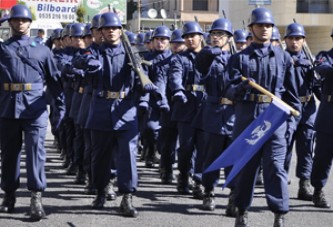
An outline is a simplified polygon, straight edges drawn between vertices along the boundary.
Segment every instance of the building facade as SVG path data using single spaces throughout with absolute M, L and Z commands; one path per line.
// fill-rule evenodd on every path
M 330 35 L 331 35 L 333 24 L 333 0 L 158 0 L 139 0 L 141 13 L 139 19 L 137 15 L 133 15 L 133 20 L 127 22 L 134 32 L 139 30 L 139 26 L 146 29 L 155 27 L 163 24 L 169 26 L 181 27 L 184 22 L 195 20 L 195 16 L 205 31 L 208 30 L 211 23 L 217 18 L 226 16 L 232 22 L 234 29 L 240 29 L 246 27 L 248 23 L 251 11 L 256 7 L 267 7 L 272 11 L 278 28 L 283 38 L 286 26 L 295 20 L 304 26 L 307 34 L 307 42 L 313 53 L 316 54 L 321 50 L 325 50 L 330 49 L 333 45 Z M 152 14 L 147 13 L 151 9 L 157 10 Z M 262 5 L 259 3 L 267 3 L 267 5 Z M 155 16 L 154 18 L 149 16 Z

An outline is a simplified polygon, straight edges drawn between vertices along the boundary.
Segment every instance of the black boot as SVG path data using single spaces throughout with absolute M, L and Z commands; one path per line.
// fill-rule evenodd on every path
M 32 220 L 37 221 L 38 221 L 45 217 L 45 213 L 42 204 L 42 192 L 35 191 L 31 191 L 31 195 L 30 212 L 30 216 Z
M 91 177 L 91 174 L 88 174 L 87 181 L 86 185 L 84 190 L 86 194 L 91 195 L 97 194 L 96 193 L 96 191 L 93 185 Z
M 74 182 L 76 184 L 85 184 L 86 180 L 86 174 L 84 170 L 82 170 L 84 169 L 80 167 L 80 169 L 79 167 L 76 173 L 76 176 Z
M 177 180 L 177 191 L 181 194 L 186 195 L 190 194 L 189 183 L 189 175 L 187 174 L 183 174 L 179 173 Z
M 313 197 L 312 200 L 314 204 L 315 207 L 324 208 L 330 208 L 331 206 L 327 201 L 325 197 L 325 195 L 321 188 L 316 188 L 314 191 Z
M 105 190 L 99 190 L 98 189 L 97 194 L 91 205 L 92 209 L 103 209 L 104 207 L 104 206 L 106 199 L 106 195 Z
M 310 185 L 310 181 L 307 179 L 300 179 L 299 183 L 298 198 L 299 200 L 312 201 L 313 193 L 311 190 Z
M 215 202 L 215 196 L 213 192 L 206 192 L 208 193 L 204 193 L 203 200 L 203 210 L 207 210 L 212 211 L 214 210 L 216 205 Z
M 77 166 L 72 162 L 71 161 L 67 169 L 66 170 L 66 175 L 75 175 L 77 171 Z
M 161 183 L 164 184 L 172 184 L 173 179 L 174 181 L 174 176 L 172 172 L 171 173 L 165 172 L 166 173 L 162 173 L 161 176 Z
M 234 197 L 233 190 L 231 190 L 229 194 L 228 204 L 227 205 L 225 213 L 226 213 L 226 216 L 231 217 L 236 217 L 236 208 L 234 204 Z
M 64 156 L 64 160 L 62 164 L 62 167 L 66 169 L 69 167 L 70 163 L 70 159 L 65 155 Z
M 148 168 L 153 168 L 154 166 L 154 146 L 148 146 L 147 149 L 145 159 L 145 166 Z
M 274 215 L 274 223 L 273 227 L 282 227 L 286 226 L 284 224 L 284 214 L 280 214 L 276 213 Z
M 121 212 L 123 216 L 128 217 L 136 217 L 138 216 L 138 212 L 134 207 L 132 204 L 132 195 L 133 194 L 127 193 L 123 195 L 120 207 L 120 212 Z
M 203 190 L 202 189 L 202 185 L 200 183 L 196 182 L 194 182 L 192 190 L 192 194 L 194 199 L 197 199 L 202 200 L 204 196 Z
M 2 203 L 0 207 L 0 212 L 12 213 L 14 211 L 16 199 L 15 192 L 5 192 L 4 197 Z
M 235 227 L 249 227 L 248 224 L 248 212 L 246 211 L 239 211 L 238 209 L 236 216 L 235 223 Z
M 117 196 L 116 192 L 114 191 L 114 187 L 115 179 L 111 179 L 109 183 L 106 187 L 105 192 L 106 190 L 106 196 L 107 200 L 116 200 Z

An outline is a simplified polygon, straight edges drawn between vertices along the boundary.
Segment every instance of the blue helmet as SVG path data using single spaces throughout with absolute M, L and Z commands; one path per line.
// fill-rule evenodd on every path
M 117 14 L 116 13 L 108 12 L 107 12 L 102 14 L 99 20 L 99 28 L 108 27 L 117 27 L 122 28 L 122 25 L 120 20 Z
M 156 27 L 152 34 L 151 38 L 154 39 L 156 37 L 162 37 L 170 39 L 171 37 L 171 33 L 170 29 L 166 26 L 163 25 L 161 26 Z
M 304 28 L 301 24 L 297 23 L 291 23 L 293 24 L 289 24 L 286 28 L 284 39 L 285 38 L 289 36 L 301 36 L 305 38 L 306 37 Z
M 72 23 L 68 24 L 67 24 L 62 31 L 62 38 L 63 38 L 70 35 L 71 26 L 74 24 Z
M 137 39 L 137 35 L 136 34 L 129 31 L 125 31 L 126 34 L 128 38 L 131 45 L 136 45 Z
M 171 37 L 170 43 L 184 43 L 185 41 L 182 37 L 182 31 L 181 29 L 177 29 L 173 31 Z
M 54 29 L 51 35 L 51 39 L 53 40 L 56 39 L 60 39 L 62 36 L 62 30 L 64 29 L 60 28 L 56 28 L 58 29 Z
M 247 31 L 246 31 L 242 29 L 238 29 L 234 31 L 234 41 L 237 42 L 246 42 L 247 35 L 248 35 Z
M 12 7 L 9 13 L 9 19 L 7 20 L 10 20 L 14 18 L 19 18 L 30 19 L 28 20 L 32 21 L 32 15 L 30 9 L 26 6 L 21 4 L 17 4 Z
M 137 34 L 137 40 L 136 38 L 137 42 L 136 44 L 139 45 L 144 45 L 145 33 L 141 33 Z
M 91 30 L 91 26 L 93 26 L 89 23 L 87 24 L 86 24 L 83 32 L 83 36 L 91 36 L 92 35 Z
M 91 23 L 91 29 L 95 28 L 98 29 L 99 27 L 99 20 L 101 16 L 101 14 L 97 14 L 92 18 Z
M 224 31 L 228 33 L 231 37 L 233 35 L 232 31 L 233 31 L 232 25 L 230 21 L 228 19 L 222 18 L 218 18 L 220 19 L 215 20 L 212 24 L 210 29 L 209 32 L 216 31 Z
M 144 43 L 148 43 L 152 41 L 151 40 L 152 31 L 149 31 L 145 33 L 145 36 Z
M 251 17 L 249 26 L 251 26 L 254 24 L 272 24 L 274 27 L 275 21 L 274 23 L 274 19 L 270 10 L 266 8 L 257 8 L 253 10 L 251 14 Z
M 70 28 L 70 32 L 69 36 L 74 37 L 82 37 L 84 33 L 85 25 L 81 23 L 74 23 Z
M 280 40 L 281 38 L 281 36 L 279 30 L 276 26 L 274 26 L 272 32 L 271 40 L 274 40 L 272 41 L 276 40 Z
M 182 30 L 183 32 L 182 37 L 184 38 L 186 35 L 191 34 L 197 33 L 198 34 L 203 35 L 203 32 L 201 27 L 198 23 L 193 21 L 194 22 L 188 22 L 183 25 L 183 30 Z

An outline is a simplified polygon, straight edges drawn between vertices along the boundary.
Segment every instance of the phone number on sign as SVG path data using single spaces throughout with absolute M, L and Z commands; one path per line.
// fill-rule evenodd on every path
M 67 20 L 75 20 L 75 16 L 74 14 L 70 14 L 66 13 L 68 14 L 52 13 L 39 13 L 38 15 L 40 20 L 41 19 L 50 19 Z

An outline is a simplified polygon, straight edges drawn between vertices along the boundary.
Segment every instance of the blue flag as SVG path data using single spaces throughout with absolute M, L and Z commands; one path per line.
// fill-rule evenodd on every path
M 233 179 L 253 156 L 259 151 L 262 146 L 273 134 L 276 130 L 282 123 L 286 121 L 289 116 L 290 111 L 283 106 L 277 102 L 273 100 L 272 104 L 251 123 L 233 142 L 206 170 L 204 172 L 208 172 L 233 165 L 232 169 L 227 178 L 223 186 L 224 189 Z

